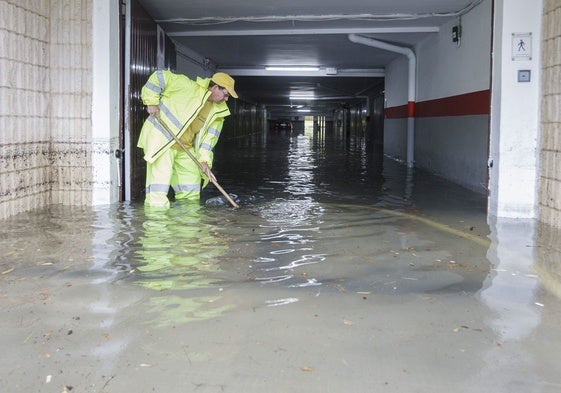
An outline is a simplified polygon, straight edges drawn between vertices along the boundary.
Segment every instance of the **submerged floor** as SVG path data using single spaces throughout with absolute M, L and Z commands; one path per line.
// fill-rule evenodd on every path
M 561 306 L 550 272 L 560 259 L 555 243 L 541 244 L 536 239 L 536 225 L 531 222 L 487 221 L 484 196 L 377 156 L 362 137 L 269 134 L 248 140 L 220 141 L 215 172 L 223 188 L 239 197 L 240 209 L 214 203 L 195 205 L 174 203 L 170 210 L 149 210 L 137 203 L 78 210 L 58 206 L 20 215 L 2 223 L 0 231 L 0 331 L 0 391 L 5 392 L 422 392 L 560 392 Z M 209 186 L 203 196 L 216 202 L 217 191 Z

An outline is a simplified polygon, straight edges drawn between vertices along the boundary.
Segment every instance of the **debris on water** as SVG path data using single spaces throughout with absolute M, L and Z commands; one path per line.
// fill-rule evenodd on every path
M 206 200 L 205 205 L 210 206 L 222 206 L 229 205 L 229 201 L 223 196 L 215 196 L 217 197 L 213 197 Z M 230 198 L 237 203 L 238 201 L 239 203 L 238 197 L 237 195 L 229 193 Z

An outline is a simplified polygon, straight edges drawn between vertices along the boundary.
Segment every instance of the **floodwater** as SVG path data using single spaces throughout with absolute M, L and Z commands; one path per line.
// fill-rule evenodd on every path
M 561 260 L 555 233 L 540 243 L 534 222 L 487 220 L 485 196 L 379 156 L 365 138 L 323 132 L 310 135 L 273 134 L 219 141 L 214 171 L 224 190 L 237 196 L 240 209 L 231 208 L 211 184 L 204 192 L 201 205 L 173 203 L 170 210 L 146 209 L 139 203 L 81 209 L 58 206 L 17 216 L 2 223 L 0 231 L 0 347 L 0 392 L 109 392 L 113 393 L 174 392 L 554 392 L 561 392 L 561 302 L 555 278 Z

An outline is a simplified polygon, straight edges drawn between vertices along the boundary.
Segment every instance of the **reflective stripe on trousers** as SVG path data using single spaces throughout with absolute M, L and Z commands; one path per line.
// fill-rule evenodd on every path
M 147 163 L 146 191 L 146 196 L 145 203 L 150 206 L 165 207 L 169 207 L 169 202 L 167 195 L 170 186 L 175 190 L 175 200 L 187 199 L 190 200 L 199 200 L 201 189 L 201 175 L 198 167 L 192 159 L 184 152 L 170 148 L 152 164 Z

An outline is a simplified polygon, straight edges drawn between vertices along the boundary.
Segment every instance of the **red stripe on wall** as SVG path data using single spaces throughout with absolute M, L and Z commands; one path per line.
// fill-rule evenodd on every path
M 406 105 L 398 106 L 385 109 L 385 117 L 389 119 L 396 118 L 407 118 L 413 103 L 414 117 L 434 117 L 455 116 L 478 115 L 486 115 L 490 114 L 490 89 L 480 91 L 442 98 L 414 103 L 411 102 Z
M 399 106 L 387 108 L 384 109 L 385 118 L 391 119 L 394 118 L 407 118 L 408 116 L 408 105 L 401 105 L 403 106 Z

